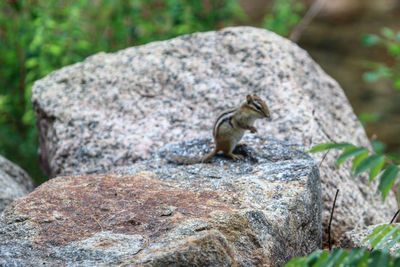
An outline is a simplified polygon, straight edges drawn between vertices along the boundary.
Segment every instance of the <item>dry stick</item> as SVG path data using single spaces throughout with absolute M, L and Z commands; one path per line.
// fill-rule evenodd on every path
M 329 151 L 329 149 L 324 155 L 321 160 L 318 166 L 321 167 L 322 163 L 325 159 Z
M 322 8 L 325 2 L 325 0 L 315 0 L 302 19 L 292 31 L 289 38 L 291 40 L 294 42 L 298 41 L 302 33 L 305 29 L 319 12 Z
M 334 200 L 331 212 L 330 219 L 328 227 L 328 243 L 329 251 L 331 251 L 331 224 L 333 217 L 334 210 L 336 203 L 337 196 L 339 192 L 339 189 L 337 189 Z
M 390 222 L 390 224 L 392 224 L 399 213 L 400 212 L 400 208 L 395 214 Z

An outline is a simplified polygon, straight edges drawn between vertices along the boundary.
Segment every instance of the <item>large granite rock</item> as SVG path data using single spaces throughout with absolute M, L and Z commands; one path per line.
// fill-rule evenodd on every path
M 345 141 L 369 147 L 369 142 L 340 86 L 315 63 L 304 50 L 287 40 L 266 30 L 249 27 L 236 27 L 223 30 L 182 36 L 171 40 L 130 48 L 111 54 L 99 53 L 82 62 L 59 70 L 36 82 L 32 90 L 32 99 L 38 120 L 40 136 L 40 154 L 42 165 L 49 176 L 104 172 L 119 166 L 129 165 L 138 160 L 147 159 L 164 144 L 210 135 L 213 123 L 219 112 L 236 106 L 243 101 L 247 93 L 256 93 L 268 102 L 272 117 L 272 122 L 257 121 L 258 136 L 272 135 L 278 138 L 301 144 L 308 148 L 320 143 Z M 388 221 L 396 209 L 395 199 L 389 196 L 385 204 L 381 203 L 379 196 L 373 196 L 377 185 L 369 185 L 366 176 L 351 178 L 349 164 L 343 164 L 339 171 L 335 167 L 337 152 L 331 151 L 321 165 L 323 208 L 323 225 L 326 230 L 335 191 L 338 187 L 340 191 L 332 225 L 334 242 L 344 232 L 350 230 L 356 225 L 365 225 Z M 312 154 L 315 160 L 320 161 L 323 154 Z
M 0 155 L 0 215 L 4 208 L 8 205 L 13 201 L 21 197 L 26 195 L 34 189 L 34 184 L 32 180 L 28 174 L 22 169 Z
M 89 266 L 107 266 L 112 265 L 139 266 L 281 266 L 293 257 L 307 254 L 321 246 L 321 188 L 318 169 L 310 157 L 298 151 L 293 144 L 253 137 L 246 140 L 252 145 L 237 152 L 245 155 L 244 161 L 236 162 L 220 156 L 215 157 L 210 164 L 197 164 L 189 166 L 178 166 L 165 163 L 165 157 L 185 153 L 189 155 L 199 153 L 211 144 L 211 139 L 199 139 L 178 145 L 168 145 L 160 151 L 161 156 L 120 169 L 116 174 L 69 176 L 55 178 L 43 184 L 29 195 L 10 204 L 0 219 L 0 266 L 40 266 L 44 265 Z

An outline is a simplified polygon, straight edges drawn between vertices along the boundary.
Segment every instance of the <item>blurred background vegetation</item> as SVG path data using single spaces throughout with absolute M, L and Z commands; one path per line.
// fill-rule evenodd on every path
M 395 153 L 400 153 L 400 95 L 398 90 L 400 86 L 400 43 L 399 24 L 400 4 L 395 0 L 337 0 L 333 1 L 289 0 L 101 0 L 2 0 L 0 4 L 0 154 L 22 167 L 40 184 L 46 179 L 39 166 L 37 159 L 38 136 L 35 119 L 30 100 L 30 90 L 34 81 L 61 67 L 81 61 L 88 56 L 101 51 L 112 52 L 128 47 L 157 40 L 162 40 L 193 32 L 212 30 L 234 25 L 249 25 L 267 28 L 287 37 L 295 30 L 301 36 L 295 39 L 300 46 L 307 50 L 320 65 L 343 86 L 356 112 L 365 125 L 370 138 L 384 141 L 376 143 L 380 150 Z M 308 11 L 318 2 L 324 2 L 310 20 L 299 29 Z

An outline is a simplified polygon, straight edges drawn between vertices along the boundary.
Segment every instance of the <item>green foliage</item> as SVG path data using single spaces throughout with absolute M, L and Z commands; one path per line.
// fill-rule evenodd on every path
M 394 256 L 389 255 L 389 251 L 395 244 L 400 243 L 400 227 L 390 224 L 376 227 L 373 231 L 363 242 L 366 247 L 362 248 L 355 248 L 349 251 L 338 248 L 330 252 L 318 250 L 306 257 L 292 259 L 285 265 L 286 267 L 303 266 L 378 266 L 386 267 L 389 266 L 400 266 L 400 251 L 397 251 Z M 400 168 L 398 164 L 400 161 L 400 155 L 395 154 L 389 155 L 383 154 L 387 146 L 379 141 L 375 140 L 371 142 L 374 152 L 372 153 L 363 147 L 357 147 L 348 143 L 332 143 L 320 144 L 312 148 L 309 152 L 319 152 L 331 149 L 343 149 L 342 153 L 338 157 L 336 165 L 338 166 L 347 160 L 353 158 L 352 171 L 354 176 L 369 171 L 369 180 L 371 181 L 380 174 L 380 178 L 378 189 L 381 193 L 384 200 L 393 186 L 400 173 Z M 383 77 L 388 78 L 394 81 L 393 85 L 396 89 L 400 89 L 400 32 L 396 33 L 392 30 L 388 28 L 382 28 L 380 36 L 371 34 L 363 37 L 363 43 L 367 46 L 377 45 L 382 46 L 387 50 L 388 54 L 394 58 L 394 64 L 391 66 L 381 63 L 374 63 L 372 66 L 373 70 L 364 74 L 364 80 L 368 82 L 374 82 Z M 375 121 L 379 119 L 379 114 L 375 113 L 366 113 L 360 115 L 360 120 L 364 124 L 371 121 Z M 373 247 L 371 253 L 366 249 L 369 246 Z
M 296 25 L 300 21 L 301 17 L 300 18 L 299 13 L 304 9 L 304 5 L 302 3 L 295 0 L 275 0 L 275 2 L 271 13 L 264 17 L 264 27 L 279 34 L 283 36 L 288 36 L 292 27 Z
M 390 225 L 381 225 L 376 227 L 373 231 L 363 242 L 366 246 L 363 248 L 354 248 L 349 251 L 339 248 L 335 249 L 331 252 L 318 250 L 306 257 L 295 258 L 286 263 L 285 267 L 298 267 L 319 266 L 323 267 L 328 266 L 375 266 L 389 267 L 394 266 L 400 266 L 400 253 L 398 252 L 393 257 L 389 253 L 389 249 L 393 247 L 396 244 L 400 242 L 400 226 Z M 372 251 L 367 250 L 367 246 L 371 246 Z
M 295 258 L 290 261 L 283 266 L 288 267 L 329 267 L 336 266 L 351 267 L 355 266 L 360 267 L 374 267 L 378 266 L 383 267 L 394 267 L 399 266 L 400 261 L 400 257 L 393 257 L 386 251 L 379 250 L 375 250 L 370 253 L 366 252 L 366 249 L 355 248 L 350 251 L 343 249 L 337 248 L 330 253 L 326 251 L 319 250 L 314 252 L 308 256 L 300 258 Z
M 400 32 L 395 33 L 392 29 L 386 27 L 381 29 L 380 35 L 370 34 L 363 36 L 362 41 L 365 46 L 379 46 L 384 48 L 388 54 L 390 56 L 394 59 L 394 63 L 390 66 L 382 62 L 376 62 L 370 63 L 370 67 L 371 71 L 364 73 L 363 77 L 366 82 L 374 82 L 381 78 L 387 78 L 393 80 L 393 87 L 400 91 Z
M 400 226 L 391 224 L 386 224 L 388 225 L 381 225 L 374 228 L 372 233 L 366 238 L 362 242 L 367 244 L 365 245 L 370 245 L 373 249 L 374 250 L 382 250 L 387 251 L 395 245 L 395 244 L 400 242 Z
M 363 172 L 369 171 L 369 180 L 371 181 L 378 176 L 378 175 L 383 169 L 383 172 L 380 177 L 380 181 L 378 189 L 382 194 L 383 201 L 384 200 L 393 186 L 400 170 L 399 166 L 393 163 L 389 157 L 379 152 L 371 153 L 364 147 L 357 147 L 348 143 L 324 143 L 313 147 L 307 152 L 319 152 L 331 149 L 344 149 L 342 153 L 338 157 L 336 165 L 337 167 L 348 159 L 353 158 L 352 172 L 354 176 L 361 174 Z
M 0 154 L 15 162 L 29 172 L 39 184 L 45 177 L 38 166 L 37 157 L 38 138 L 35 119 L 30 100 L 30 89 L 34 81 L 63 66 L 81 61 L 88 56 L 100 51 L 112 52 L 130 46 L 157 40 L 172 38 L 178 35 L 199 31 L 212 30 L 232 25 L 234 21 L 243 18 L 244 14 L 236 0 L 218 0 L 214 1 L 198 0 L 149 0 L 145 1 L 133 0 L 78 0 L 74 1 L 60 0 L 55 1 L 35 0 L 20 0 L 16 1 L 0 1 L 0 115 Z

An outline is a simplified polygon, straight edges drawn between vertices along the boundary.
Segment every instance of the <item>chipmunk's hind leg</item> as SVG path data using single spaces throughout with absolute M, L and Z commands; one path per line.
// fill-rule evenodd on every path
M 227 141 L 221 142 L 218 144 L 219 149 L 225 153 L 228 156 L 233 159 L 238 160 L 242 160 L 243 158 L 243 156 L 239 154 L 234 154 L 233 151 L 234 147 L 230 141 L 229 140 L 225 140 Z

